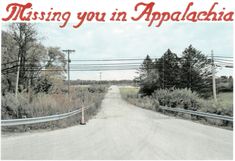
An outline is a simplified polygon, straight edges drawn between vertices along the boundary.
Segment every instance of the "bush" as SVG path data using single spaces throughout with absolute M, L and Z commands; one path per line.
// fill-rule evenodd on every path
M 94 93 L 96 92 L 101 93 L 105 92 L 106 90 L 105 86 L 93 86 L 95 85 L 88 87 L 88 91 Z
M 16 118 L 22 118 L 22 116 L 24 116 L 25 111 L 24 107 L 27 106 L 27 100 L 24 95 L 19 94 L 18 97 L 18 99 L 16 99 L 15 94 L 8 93 L 4 96 L 2 96 L 2 102 L 1 115 L 1 119 Z
M 170 90 L 168 89 L 164 89 L 156 90 L 153 94 L 152 96 L 138 97 L 138 95 L 136 91 L 134 92 L 130 90 L 126 89 L 121 89 L 121 94 L 124 99 L 133 104 L 143 108 L 161 112 L 163 111 L 158 107 L 162 106 L 166 106 L 174 108 L 181 108 L 190 110 L 199 111 L 216 114 L 221 115 L 233 116 L 233 106 L 231 102 L 229 101 L 222 102 L 220 101 L 219 100 L 217 104 L 214 100 L 206 100 L 202 98 L 200 98 L 196 92 L 192 92 L 191 90 L 187 89 L 174 89 Z M 174 112 L 165 111 L 164 113 L 185 118 L 187 119 L 198 120 L 206 122 L 210 124 L 221 126 L 232 126 L 232 125 L 225 121 L 199 117 L 200 116 L 193 116 L 186 114 Z M 231 97 L 230 95 L 226 95 L 226 97 Z M 224 95 L 223 98 L 225 97 Z
M 217 103 L 212 100 L 207 100 L 200 98 L 196 92 L 193 92 L 189 89 L 178 89 L 170 90 L 172 91 L 165 89 L 167 90 L 158 90 L 154 92 L 153 97 L 153 98 L 158 100 L 160 104 L 161 105 L 171 107 L 175 107 L 182 108 L 190 110 L 207 112 L 216 114 L 221 115 L 225 115 L 232 116 L 233 114 L 233 109 L 232 105 L 228 107 L 228 105 L 227 104 L 223 104 L 219 102 Z
M 95 114 L 100 106 L 100 105 L 107 90 L 105 86 L 101 89 L 97 89 L 93 92 L 89 91 L 88 88 L 71 88 L 70 99 L 67 94 L 60 93 L 56 94 L 51 94 L 39 93 L 33 96 L 33 101 L 29 104 L 28 98 L 28 94 L 24 93 L 19 93 L 17 99 L 13 93 L 8 93 L 4 96 L 2 96 L 2 106 L 1 111 L 2 109 L 1 117 L 3 120 L 10 119 L 28 118 L 52 115 L 66 113 L 73 110 L 81 108 L 83 106 L 91 106 L 91 108 L 86 111 L 87 118 Z M 22 130 L 26 128 L 24 127 L 28 127 L 31 129 L 48 128 L 63 127 L 70 126 L 79 122 L 80 117 L 74 116 L 67 119 L 56 121 L 37 124 L 31 125 L 27 125 L 12 127 L 7 127 L 1 128 L 5 131 L 10 130 L 10 131 L 15 130 Z
M 219 102 L 216 103 L 212 100 L 201 100 L 199 101 L 200 111 L 211 113 L 212 113 L 216 114 L 221 115 L 233 116 L 233 106 L 227 107 L 229 106 L 225 106 Z
M 161 105 L 163 106 L 174 107 L 172 108 L 176 107 L 185 108 L 183 109 L 197 110 L 198 106 L 197 107 L 197 102 L 199 98 L 199 97 L 197 94 L 197 93 L 190 91 L 192 90 L 186 89 L 176 89 L 172 90 L 166 89 L 165 90 L 161 89 L 162 90 L 156 90 L 153 94 L 153 98 L 158 100 L 160 104 Z

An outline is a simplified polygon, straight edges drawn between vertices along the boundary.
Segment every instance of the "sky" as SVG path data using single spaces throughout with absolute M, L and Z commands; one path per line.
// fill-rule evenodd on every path
M 58 27 L 58 24 L 54 23 L 40 23 L 35 25 L 39 33 L 38 35 L 42 43 L 46 46 L 56 46 L 61 48 L 61 50 L 68 49 L 73 49 L 77 51 L 71 54 L 71 64 L 78 63 L 72 60 L 82 59 L 106 59 L 133 58 L 144 59 L 148 53 L 152 58 L 160 58 L 164 53 L 168 49 L 180 56 L 184 49 L 188 47 L 191 44 L 197 49 L 206 55 L 210 55 L 212 50 L 214 51 L 214 55 L 226 56 L 233 57 L 233 27 L 232 23 L 165 23 L 160 28 L 152 27 L 147 27 L 147 24 L 143 23 L 91 23 L 83 24 L 80 28 L 76 29 L 68 26 L 68 27 L 62 29 Z M 111 80 L 132 79 L 137 75 L 135 70 L 122 70 L 120 71 L 102 71 L 102 80 Z M 81 71 L 71 71 L 71 79 L 74 80 L 78 79 L 87 80 L 100 80 L 100 72 L 98 71 L 87 72 Z M 232 75 L 232 69 L 225 69 L 217 69 L 217 76 L 224 75 Z M 6 29 L 6 25 L 3 25 L 3 30 Z M 90 62 L 94 64 L 98 62 Z

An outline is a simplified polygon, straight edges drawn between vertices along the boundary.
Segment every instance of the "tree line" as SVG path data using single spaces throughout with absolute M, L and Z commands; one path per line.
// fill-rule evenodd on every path
M 200 51 L 195 48 L 191 45 L 183 51 L 180 57 L 175 53 L 174 53 L 169 49 L 163 54 L 161 58 L 152 60 L 148 54 L 141 66 L 139 70 L 139 76 L 134 80 L 139 83 L 140 87 L 140 92 L 144 95 L 151 95 L 155 90 L 160 89 L 168 89 L 181 88 L 179 89 L 185 88 L 190 89 L 199 93 L 203 97 L 208 97 L 212 95 L 212 77 L 211 66 L 212 60 L 206 56 Z
M 1 45 L 2 53 L 2 60 L 1 65 L 2 73 L 2 95 L 8 92 L 22 92 L 31 90 L 35 93 L 44 92 L 48 92 L 53 89 L 56 90 L 56 86 L 63 84 L 63 79 L 65 79 L 65 75 L 66 70 L 65 68 L 67 61 L 66 61 L 64 53 L 62 53 L 58 47 L 47 47 L 41 44 L 39 35 L 35 25 L 28 23 L 13 23 L 8 26 L 8 31 L 2 31 L 2 47 Z
M 70 80 L 70 84 L 73 85 L 135 85 L 133 81 L 134 80 L 82 80 L 76 79 L 78 80 Z M 66 86 L 68 83 L 68 81 L 65 81 Z

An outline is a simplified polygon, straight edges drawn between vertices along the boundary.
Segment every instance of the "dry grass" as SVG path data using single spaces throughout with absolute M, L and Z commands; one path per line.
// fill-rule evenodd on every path
M 17 100 L 14 94 L 10 93 L 2 97 L 2 106 L 1 119 L 11 119 L 28 118 L 53 115 L 64 113 L 78 109 L 84 106 L 92 106 L 86 113 L 87 118 L 89 118 L 96 113 L 99 108 L 103 98 L 106 92 L 106 87 L 94 87 L 73 87 L 70 93 L 70 97 L 66 94 L 62 93 L 54 94 L 45 94 L 41 93 L 33 96 L 33 101 L 29 104 L 27 93 L 19 94 Z M 67 119 L 45 123 L 23 126 L 19 126 L 2 128 L 3 131 L 23 131 L 27 129 L 57 128 L 71 126 L 71 125 L 79 123 L 80 119 L 79 114 Z

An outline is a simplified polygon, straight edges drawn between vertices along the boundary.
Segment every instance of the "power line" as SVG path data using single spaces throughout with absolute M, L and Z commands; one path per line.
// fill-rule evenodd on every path
M 19 61 L 17 60 L 15 61 L 7 62 L 0 65 L 4 65 L 11 64 Z
M 87 68 L 92 67 L 90 68 L 101 67 L 128 67 L 129 66 L 130 67 L 135 66 L 140 67 L 140 65 L 133 65 L 129 64 L 131 65 L 100 65 L 86 66 L 74 66 L 76 69 L 76 67 L 83 68 Z
M 225 60 L 213 60 L 216 62 L 222 62 L 233 63 L 233 61 Z
M 233 59 L 229 60 L 230 59 L 213 59 L 216 61 L 224 61 L 233 62 Z
M 142 61 L 146 59 L 144 58 L 112 58 L 108 59 L 79 59 L 69 60 L 72 61 L 77 61 L 86 62 L 101 61 L 138 61 L 142 60 Z M 214 59 L 215 60 L 220 60 L 233 61 L 231 60 L 227 60 L 232 58 L 233 60 L 233 57 L 219 56 L 213 56 L 215 57 L 219 57 Z M 41 60 L 37 60 L 40 61 L 51 61 L 48 59 L 43 59 Z M 13 62 L 8 62 L 4 64 L 16 62 L 18 61 L 11 61 Z M 34 61 L 36 60 L 27 59 L 29 60 L 25 60 L 28 61 Z M 58 60 L 69 61 L 65 59 L 64 59 L 60 59 Z M 151 59 L 154 60 L 155 60 L 160 58 L 155 58 L 157 57 Z M 184 58 L 178 58 L 182 60 Z M 2 65 L 4 65 L 3 63 Z
M 228 63 L 216 63 L 214 64 L 221 65 L 232 65 L 234 64 Z
M 233 62 L 231 61 L 227 61 L 219 60 L 215 60 L 215 62 L 217 62 L 228 63 L 233 64 Z
M 233 65 L 233 63 L 220 62 L 215 62 L 215 64 L 224 64 L 229 65 Z
M 111 70 L 115 68 L 117 68 L 118 71 L 120 67 L 121 68 L 132 68 L 136 69 L 137 68 L 141 68 L 142 63 L 133 62 L 131 61 L 144 60 L 146 59 L 134 58 L 113 58 L 108 59 L 82 59 L 72 60 L 75 61 L 87 62 L 98 61 L 130 61 L 128 62 L 123 62 L 105 63 L 97 63 L 75 64 L 71 64 L 72 70 L 77 70 L 77 68 L 82 68 L 80 69 L 78 70 L 84 70 L 83 68 L 86 68 L 86 70 L 95 70 L 92 68 L 101 68 L 97 70 Z M 215 59 L 215 63 L 217 64 L 221 64 L 226 67 L 227 66 L 231 67 L 231 65 L 233 65 L 232 60 L 228 60 L 231 58 L 233 58 L 234 57 L 217 56 L 213 56 L 216 57 L 220 57 Z M 36 68 L 38 68 L 37 70 L 40 70 L 41 66 L 31 66 L 36 64 L 27 64 L 27 63 L 23 66 L 27 69 L 32 69 L 36 70 Z M 18 67 L 18 65 L 15 66 L 2 69 L 2 71 L 9 70 L 13 68 Z M 3 65 L 4 65 L 17 62 L 18 61 L 12 61 L 2 64 Z M 160 64 L 165 63 L 165 61 L 160 63 L 155 61 L 154 63 L 156 64 Z M 68 57 L 68 66 L 70 63 L 70 61 Z M 29 59 L 25 61 L 34 61 Z M 153 58 L 151 59 L 155 60 L 158 58 Z M 151 68 L 153 69 L 157 68 L 155 67 Z M 64 69 L 60 71 L 65 71 Z M 183 58 L 179 58 L 180 60 Z M 66 61 L 65 59 L 62 60 Z M 48 69 L 45 70 L 49 71 Z
M 216 58 L 213 60 L 224 60 L 233 61 L 233 58 Z
M 140 69 L 142 67 L 139 65 L 122 65 L 124 66 L 118 65 L 114 65 L 116 66 L 89 66 L 79 67 L 75 67 L 71 68 L 71 71 L 94 71 L 111 70 L 123 70 L 127 69 L 127 70 L 131 69 L 136 70 Z M 26 71 L 39 71 L 37 70 L 44 71 L 66 71 L 66 69 L 54 69 L 56 68 L 52 69 L 53 68 L 46 69 L 42 69 L 39 67 L 27 67 L 23 70 Z M 222 65 L 222 66 L 231 68 L 232 64 L 224 63 L 215 63 L 218 65 Z M 2 72 L 6 70 L 9 70 L 18 66 L 13 66 L 13 67 L 5 69 L 2 69 Z M 157 69 L 157 67 L 150 67 L 152 68 L 148 68 L 151 69 Z
M 234 57 L 224 56 L 220 56 L 218 55 L 213 57 L 224 58 L 232 58 Z
M 82 59 L 72 60 L 75 61 L 85 61 L 83 62 L 88 61 L 133 61 L 140 60 L 144 60 L 146 59 L 134 58 L 128 58 L 118 59 L 115 58 L 111 59 Z M 153 57 L 152 59 L 154 59 Z
M 99 71 L 114 70 L 138 70 L 138 68 L 117 68 L 111 69 L 105 68 L 107 69 L 72 69 L 69 71 Z M 59 70 L 40 70 L 42 71 L 46 71 L 50 72 L 55 71 L 63 71 L 65 70 L 61 70 L 57 69 Z M 36 70 L 26 70 L 29 71 L 38 71 Z
M 71 66 L 74 65 L 78 65 L 85 66 L 89 65 L 93 66 L 94 65 L 134 65 L 132 64 L 137 65 L 141 65 L 141 63 L 108 63 L 104 64 L 70 64 Z

